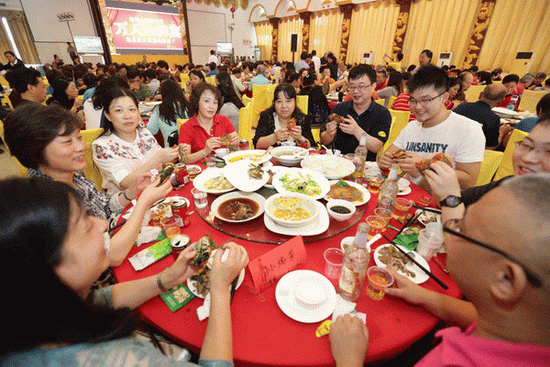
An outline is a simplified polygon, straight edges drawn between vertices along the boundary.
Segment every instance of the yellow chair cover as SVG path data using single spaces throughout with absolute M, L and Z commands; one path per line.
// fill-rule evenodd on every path
M 2 105 L 7 106 L 9 106 L 13 111 L 13 106 L 10 99 L 9 98 L 7 94 L 3 94 L 1 98 L 1 101 Z
M 245 95 L 242 96 L 242 101 L 245 107 L 249 104 L 253 102 L 253 98 L 251 98 Z
M 249 146 L 252 147 L 252 142 L 253 136 L 252 131 L 252 127 L 253 103 L 250 103 L 244 107 L 240 109 L 239 118 L 239 125 L 238 134 L 241 139 L 245 139 L 249 141 Z
M 0 84 L 5 87 L 8 88 L 10 88 L 9 84 L 5 78 L 4 76 L 0 76 Z
M 85 158 L 86 166 L 83 171 L 86 178 L 94 182 L 95 185 L 98 190 L 102 191 L 102 176 L 100 171 L 93 161 L 93 157 L 92 144 L 94 140 L 98 138 L 101 133 L 103 132 L 103 128 L 97 128 L 99 129 L 82 130 L 81 132 L 83 139 L 86 143 Z
M 410 115 L 410 111 L 397 111 L 390 109 L 390 113 L 392 117 L 392 122 L 390 128 L 388 140 L 387 140 L 382 149 L 381 148 L 377 154 L 377 158 L 378 157 L 393 144 L 399 134 L 404 127 L 408 124 Z
M 296 102 L 296 106 L 305 114 L 307 115 L 308 113 L 308 102 L 309 96 L 305 95 L 298 95 L 297 98 Z
M 188 119 L 177 119 L 177 129 L 179 134 L 179 131 L 181 127 L 184 123 L 188 121 Z
M 482 85 L 471 85 L 469 89 L 465 92 L 464 92 L 466 99 L 467 102 L 475 102 L 479 100 L 479 96 L 486 86 Z
M 215 86 L 217 85 L 216 81 L 215 76 L 210 76 L 212 77 L 205 77 L 206 82 Z
M 495 181 L 507 176 L 514 175 L 513 164 L 512 159 L 513 153 L 515 149 L 515 142 L 523 140 L 529 133 L 515 129 L 512 133 L 510 137 L 506 147 L 501 161 L 494 177 Z
M 493 150 L 485 150 L 484 155 L 484 160 L 482 161 L 478 177 L 475 186 L 479 186 L 484 185 L 490 183 L 501 161 L 504 154 L 505 153 Z
M 375 102 L 383 106 L 384 106 L 385 100 L 386 99 L 382 99 L 378 98 L 380 99 L 375 100 Z
M 186 84 L 189 80 L 190 79 L 189 74 L 184 73 L 180 73 L 180 80 L 181 80 L 180 84 L 181 88 L 185 90 L 186 88 Z
M 20 173 L 21 178 L 22 177 L 26 177 L 28 169 L 22 165 L 16 157 L 10 154 L 9 150 L 8 146 L 6 145 L 5 145 L 7 152 L 7 154 L 9 154 L 16 165 Z M 0 120 L 0 139 L 1 137 L 3 141 L 4 139 L 4 130 L 3 121 Z
M 537 91 L 525 90 L 521 98 L 518 108 L 520 110 L 526 110 L 536 114 L 536 106 L 542 97 L 549 92 L 543 91 Z
M 394 96 L 390 96 L 387 108 L 390 109 L 395 101 L 396 99 L 396 97 Z

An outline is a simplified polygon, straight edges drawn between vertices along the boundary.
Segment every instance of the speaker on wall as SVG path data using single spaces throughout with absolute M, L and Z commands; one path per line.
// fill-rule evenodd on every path
M 298 35 L 296 34 L 291 34 L 291 52 L 295 52 L 297 51 L 297 47 Z

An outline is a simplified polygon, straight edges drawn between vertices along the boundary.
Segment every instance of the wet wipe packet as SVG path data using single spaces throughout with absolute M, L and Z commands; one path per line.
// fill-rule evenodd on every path
M 166 292 L 162 293 L 160 296 L 161 298 L 171 311 L 174 312 L 181 308 L 191 301 L 195 296 L 188 288 L 185 284 L 180 284 Z
M 172 251 L 170 244 L 170 238 L 165 238 L 165 239 L 152 245 L 129 258 L 129 261 L 136 271 L 142 270 L 148 266 L 170 254 Z

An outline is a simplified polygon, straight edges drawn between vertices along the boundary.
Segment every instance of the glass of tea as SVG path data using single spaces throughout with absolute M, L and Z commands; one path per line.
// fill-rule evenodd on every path
M 403 223 L 407 214 L 409 210 L 412 206 L 412 201 L 408 199 L 402 198 L 396 198 L 394 203 L 393 212 L 393 217 L 400 222 Z
M 375 215 L 372 215 L 367 217 L 366 222 L 368 223 L 369 227 L 368 239 L 370 239 L 376 235 L 383 232 L 387 226 L 387 222 L 383 217 Z

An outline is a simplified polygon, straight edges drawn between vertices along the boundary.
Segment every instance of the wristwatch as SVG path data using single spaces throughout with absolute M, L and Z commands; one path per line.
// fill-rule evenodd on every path
M 440 200 L 440 205 L 441 207 L 446 206 L 452 208 L 456 207 L 462 203 L 463 201 L 461 197 L 453 195 L 449 195 L 444 199 L 441 201 Z

